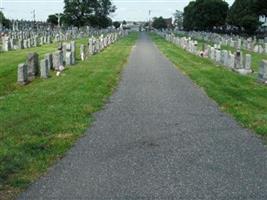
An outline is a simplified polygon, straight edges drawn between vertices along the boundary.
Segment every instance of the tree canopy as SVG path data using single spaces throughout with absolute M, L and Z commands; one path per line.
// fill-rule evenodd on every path
M 262 0 L 235 0 L 229 11 L 227 19 L 228 24 L 229 24 L 236 27 L 240 30 L 243 30 L 248 33 L 254 33 L 258 28 L 260 24 L 259 19 L 259 15 L 265 13 L 264 4 L 267 4 Z
M 9 28 L 11 27 L 11 21 L 9 19 L 5 18 L 4 14 L 2 14 L 4 13 L 0 11 L 0 25 L 1 23 L 4 27 Z
M 182 29 L 183 25 L 183 12 L 182 12 L 178 10 L 176 10 L 174 14 L 174 22 L 175 26 L 179 29 Z
M 153 20 L 152 25 L 153 28 L 158 29 L 163 29 L 167 28 L 167 26 L 166 22 L 163 17 L 157 17 L 159 18 L 155 17 Z
M 120 27 L 121 25 L 121 23 L 117 21 L 113 22 L 113 25 L 116 29 Z
M 225 25 L 225 21 L 227 16 L 228 8 L 228 3 L 222 0 L 198 0 L 190 2 L 188 6 L 184 8 L 184 18 L 183 25 L 186 30 L 204 30 L 209 31 L 216 27 Z
M 94 27 L 105 28 L 113 23 L 109 17 L 111 13 L 115 12 L 116 8 L 111 2 L 110 0 L 64 0 L 65 4 L 64 10 L 65 20 L 68 25 L 73 25 L 79 27 L 86 25 L 90 25 Z

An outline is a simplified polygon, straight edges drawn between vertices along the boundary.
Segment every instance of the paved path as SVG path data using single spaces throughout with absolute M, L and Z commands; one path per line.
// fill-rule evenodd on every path
M 216 105 L 197 87 L 187 78 L 178 71 L 159 51 L 152 43 L 145 34 L 142 34 L 130 57 L 129 63 L 123 74 L 121 83 L 104 110 L 96 114 L 96 122 L 88 131 L 87 135 L 79 140 L 75 147 L 70 150 L 65 158 L 49 170 L 48 175 L 42 178 L 30 187 L 20 198 L 29 200 L 48 199 L 66 200 L 95 199 L 133 200 L 140 199 L 221 199 L 226 200 L 267 199 L 267 148 L 253 134 L 237 125 L 233 119 L 219 111 Z

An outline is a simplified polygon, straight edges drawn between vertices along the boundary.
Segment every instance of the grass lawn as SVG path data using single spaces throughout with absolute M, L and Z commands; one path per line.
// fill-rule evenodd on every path
M 120 77 L 120 73 L 136 40 L 138 35 L 134 32 L 127 37 L 122 39 L 99 54 L 91 57 L 87 60 L 82 62 L 80 61 L 74 66 L 66 70 L 60 78 L 53 75 L 50 79 L 46 80 L 37 79 L 28 85 L 23 87 L 13 87 L 16 75 L 16 65 L 23 60 L 26 53 L 32 51 L 32 49 L 19 52 L 13 52 L 7 53 L 8 57 L 1 55 L 1 64 L 0 69 L 1 83 L 7 83 L 5 87 L 1 87 L 2 94 L 8 91 L 9 94 L 0 99 L 0 199 L 13 199 L 22 190 L 40 175 L 46 172 L 47 168 L 63 155 L 85 131 L 92 121 L 92 114 L 100 109 L 111 94 Z M 35 50 L 42 55 L 46 52 L 54 51 L 54 44 Z
M 233 72 L 221 66 L 216 65 L 212 61 L 193 55 L 174 45 L 168 42 L 156 34 L 151 34 L 152 39 L 163 53 L 181 70 L 187 75 L 197 84 L 206 91 L 207 95 L 213 99 L 218 103 L 222 110 L 232 114 L 236 120 L 245 127 L 253 130 L 257 133 L 265 137 L 267 136 L 267 86 L 261 84 L 256 81 L 255 77 L 249 76 L 243 76 Z

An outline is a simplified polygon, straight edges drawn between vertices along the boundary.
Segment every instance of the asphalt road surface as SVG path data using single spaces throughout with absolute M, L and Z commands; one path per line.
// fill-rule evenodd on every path
M 238 200 L 267 199 L 267 149 L 263 142 L 252 133 L 241 127 L 229 116 L 221 112 L 215 103 L 167 60 L 154 45 L 146 34 L 142 33 L 130 56 L 129 61 L 122 75 L 122 79 L 117 89 L 104 109 L 95 115 L 96 120 L 85 136 L 81 138 L 62 160 L 50 169 L 46 175 L 33 184 L 18 198 L 27 200 L 50 199 L 64 200 L 97 199 L 131 200 L 142 199 L 201 199 Z

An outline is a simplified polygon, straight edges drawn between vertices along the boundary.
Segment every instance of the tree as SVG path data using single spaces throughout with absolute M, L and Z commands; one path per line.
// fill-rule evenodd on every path
M 116 29 L 120 27 L 121 25 L 121 23 L 117 21 L 113 22 L 113 25 Z
M 265 0 L 255 0 L 255 3 L 253 4 L 253 8 L 257 15 L 263 15 L 267 16 L 267 1 Z
M 183 25 L 186 30 L 199 30 L 212 31 L 214 27 L 219 27 L 225 25 L 228 9 L 228 3 L 222 0 L 197 0 L 193 2 L 190 2 L 184 9 L 184 20 Z
M 227 21 L 230 25 L 237 27 L 239 31 L 243 30 L 248 33 L 252 34 L 257 30 L 260 25 L 259 18 L 259 13 L 263 12 L 263 10 L 262 9 L 258 7 L 260 3 L 256 4 L 256 1 L 260 2 L 258 1 L 260 0 L 235 0 L 235 1 L 231 7 L 228 14 Z
M 181 30 L 183 27 L 183 12 L 182 12 L 178 10 L 176 10 L 176 12 L 174 14 L 174 23 L 177 28 Z
M 58 17 L 55 15 L 49 15 L 47 20 L 47 24 L 48 23 L 55 26 L 58 25 Z
M 113 6 L 110 0 L 64 0 L 65 3 L 64 12 L 66 23 L 69 25 L 73 25 L 79 27 L 86 25 L 90 25 L 92 26 L 101 28 L 106 27 L 111 24 L 111 19 L 108 17 L 111 13 L 115 12 L 116 8 L 117 7 Z
M 166 21 L 162 18 L 164 17 L 157 17 L 159 18 L 156 17 L 153 19 L 152 26 L 153 27 L 156 29 L 166 29 L 167 27 Z
M 4 27 L 9 28 L 11 27 L 11 21 L 9 19 L 5 18 L 4 14 L 2 14 L 4 13 L 0 11 L 0 25 L 1 23 Z

